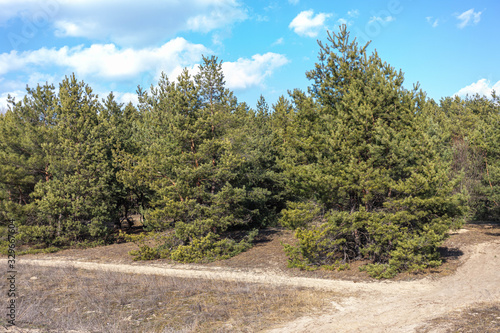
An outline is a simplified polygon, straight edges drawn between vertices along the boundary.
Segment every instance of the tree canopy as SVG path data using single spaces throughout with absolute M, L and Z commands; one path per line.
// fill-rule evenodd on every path
M 369 262 L 363 267 L 371 276 L 387 278 L 403 271 L 416 271 L 441 264 L 438 248 L 449 232 L 465 220 L 500 218 L 500 99 L 494 92 L 492 96 L 447 97 L 437 102 L 428 98 L 417 84 L 410 89 L 404 84 L 404 75 L 382 60 L 377 53 L 351 39 L 344 25 L 324 43 L 319 42 L 318 63 L 305 75 L 312 83 L 306 92 L 296 88 L 269 105 L 262 95 L 254 109 L 239 101 L 226 86 L 221 61 L 213 56 L 204 58 L 194 76 L 186 69 L 175 79 L 163 74 L 158 83 L 147 90 L 138 87 L 139 104 L 119 104 L 112 93 L 100 100 L 89 86 L 72 75 L 64 79 L 57 88 L 48 84 L 29 89 L 22 100 L 9 99 L 9 109 L 0 116 L 0 223 L 5 226 L 13 219 L 18 227 L 18 240 L 27 247 L 43 249 L 81 244 L 103 244 L 117 241 L 122 221 L 140 214 L 143 220 L 144 237 L 154 235 L 154 240 L 141 243 L 134 255 L 140 259 L 165 258 L 184 262 L 205 261 L 228 258 L 248 249 L 259 230 L 273 225 L 295 230 L 296 245 L 284 245 L 291 266 L 306 269 L 344 269 L 355 259 Z

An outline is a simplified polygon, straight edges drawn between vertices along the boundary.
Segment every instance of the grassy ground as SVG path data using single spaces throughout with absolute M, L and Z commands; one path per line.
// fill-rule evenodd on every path
M 438 327 L 443 331 L 451 333 L 496 333 L 500 332 L 500 302 L 496 303 L 482 303 L 471 306 L 461 311 L 457 311 L 431 321 L 426 325 L 417 331 L 419 333 L 435 332 Z
M 17 326 L 60 332 L 71 330 L 82 332 L 251 332 L 293 319 L 302 314 L 317 312 L 336 297 L 332 293 L 314 290 L 243 283 L 232 283 L 208 280 L 188 279 L 79 270 L 72 268 L 46 268 L 27 265 L 22 265 L 16 279 L 20 297 L 17 301 Z M 4 318 L 2 324 L 6 324 Z
M 303 314 L 314 313 L 338 296 L 320 291 L 266 286 L 244 283 L 229 283 L 216 281 L 133 275 L 68 269 L 41 268 L 21 265 L 22 271 L 18 274 L 17 281 L 22 296 L 18 301 L 18 324 L 33 327 L 44 327 L 59 331 L 75 330 L 97 332 L 251 332 L 294 319 Z M 252 269 L 295 276 L 316 277 L 349 280 L 359 282 L 373 280 L 357 269 L 358 263 L 353 263 L 350 270 L 340 272 L 320 271 L 312 272 L 286 269 L 286 259 L 281 242 L 289 243 L 294 241 L 293 232 L 279 229 L 270 229 L 261 233 L 255 247 L 231 259 L 207 264 L 211 269 L 226 268 L 241 270 Z M 441 249 L 444 265 L 420 274 L 402 274 L 394 280 L 411 280 L 426 277 L 437 278 L 454 273 L 461 263 L 462 251 L 466 246 L 497 240 L 500 235 L 500 223 L 476 223 L 465 225 L 463 230 L 453 233 Z M 443 327 L 450 332 L 500 332 L 500 303 L 478 305 L 431 321 L 421 332 L 434 332 L 433 328 Z M 71 249 L 54 253 L 49 257 L 73 260 L 137 264 L 127 253 L 136 247 L 131 242 L 102 247 L 83 249 Z M 25 257 L 42 258 L 48 255 L 38 254 Z M 159 260 L 154 262 L 160 264 L 169 261 Z M 5 281 L 0 281 L 0 287 L 4 287 Z M 331 312 L 331 306 L 324 309 Z

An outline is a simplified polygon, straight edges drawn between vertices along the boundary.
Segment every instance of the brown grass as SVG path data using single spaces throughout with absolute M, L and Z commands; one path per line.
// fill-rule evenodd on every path
M 435 332 L 439 328 L 439 332 L 456 333 L 496 333 L 500 332 L 500 302 L 495 303 L 481 303 L 470 306 L 461 311 L 456 311 L 444 316 L 432 320 L 423 327 L 416 331 L 419 333 Z
M 284 322 L 303 314 L 319 311 L 334 297 L 333 293 L 306 289 L 210 280 L 190 279 L 81 270 L 73 268 L 47 268 L 27 265 L 23 265 L 17 275 L 16 280 L 20 296 L 17 301 L 17 326 L 28 328 L 39 328 L 43 331 L 64 331 L 73 330 L 89 332 L 251 332 Z M 5 324 L 5 318 L 0 323 Z

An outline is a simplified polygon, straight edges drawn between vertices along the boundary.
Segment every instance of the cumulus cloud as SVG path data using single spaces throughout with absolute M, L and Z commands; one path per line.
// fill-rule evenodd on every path
M 113 44 L 94 44 L 89 47 L 80 46 L 71 48 L 67 47 L 20 52 L 14 51 L 7 53 L 0 54 L 0 75 L 12 77 L 8 80 L 0 77 L 0 109 L 5 108 L 7 95 L 10 94 L 18 99 L 25 95 L 23 89 L 27 82 L 32 88 L 38 84 L 62 82 L 63 76 L 43 73 L 49 70 L 53 73 L 64 73 L 73 72 L 81 79 L 95 87 L 97 82 L 97 91 L 106 91 L 105 84 L 111 84 L 112 90 L 121 82 L 128 84 L 132 81 L 136 84 L 147 87 L 158 80 L 161 72 L 165 72 L 171 80 L 175 80 L 184 68 L 188 69 L 191 75 L 196 75 L 203 54 L 208 54 L 212 52 L 201 44 L 193 44 L 180 37 L 172 40 L 157 48 L 144 48 L 140 49 L 120 48 Z M 266 78 L 272 75 L 275 70 L 289 62 L 284 55 L 270 52 L 262 55 L 258 53 L 250 58 L 241 58 L 233 62 L 224 62 L 222 66 L 228 88 L 234 90 L 242 90 L 263 84 Z M 119 102 L 126 103 L 130 102 L 137 103 L 137 97 L 132 92 L 114 92 Z M 15 76 L 7 75 L 11 72 L 15 72 Z M 108 93 L 98 95 L 103 97 Z
M 480 21 L 482 12 L 474 12 L 474 9 L 472 8 L 460 14 L 455 15 L 460 22 L 457 24 L 458 28 L 462 29 L 466 27 L 467 25 L 478 24 Z
M 45 68 L 56 65 L 60 67 L 65 67 L 79 75 L 108 79 L 119 80 L 134 78 L 142 72 L 157 72 L 162 70 L 168 73 L 178 66 L 187 66 L 200 60 L 202 54 L 211 53 L 204 45 L 191 43 L 182 38 L 178 37 L 159 47 L 138 49 L 126 48 L 120 48 L 113 44 L 94 44 L 89 47 L 78 46 L 70 48 L 66 46 L 59 49 L 48 49 L 44 48 L 33 51 L 18 52 L 14 50 L 9 53 L 0 54 L 0 75 L 13 71 L 29 71 L 35 68 Z
M 254 55 L 250 58 L 240 58 L 235 62 L 228 61 L 222 63 L 222 69 L 225 79 L 227 88 L 233 90 L 243 90 L 263 84 L 265 79 L 273 74 L 273 72 L 290 61 L 284 55 L 271 52 L 269 52 L 262 55 L 258 54 Z M 199 73 L 199 62 L 188 66 L 184 66 L 178 65 L 166 73 L 171 80 L 175 80 L 180 75 L 184 69 L 187 69 L 190 75 L 194 76 Z M 136 99 L 132 98 L 132 94 L 124 94 L 116 93 L 118 100 L 125 103 L 131 100 L 134 104 Z
M 463 97 L 468 96 L 466 95 L 472 96 L 476 94 L 483 96 L 490 97 L 493 90 L 498 94 L 500 91 L 500 81 L 498 81 L 492 85 L 490 81 L 486 79 L 481 79 L 476 82 L 469 85 L 459 90 L 455 95 Z
M 220 28 L 239 20 L 243 20 L 247 17 L 244 11 L 240 8 L 236 6 L 238 4 L 234 1 L 208 1 L 196 1 L 203 3 L 207 10 L 206 11 L 202 11 L 197 15 L 190 17 L 187 21 L 187 29 L 194 31 L 209 32 L 209 31 Z M 182 7 L 187 4 L 182 3 Z
M 141 1 L 127 0 L 119 1 L 83 0 L 2 0 L 0 4 L 0 24 L 5 24 L 11 19 L 21 17 L 28 21 L 36 22 L 42 19 L 46 24 L 50 23 L 59 37 L 82 37 L 97 40 L 111 41 L 121 46 L 146 45 L 171 37 L 180 31 L 208 32 L 215 29 L 224 28 L 247 18 L 246 9 L 236 0 L 198 0 L 168 1 L 145 0 Z
M 270 52 L 262 55 L 258 54 L 254 55 L 251 59 L 241 58 L 234 62 L 226 62 L 221 65 L 225 76 L 226 85 L 229 89 L 238 90 L 246 89 L 255 86 L 261 85 L 266 77 L 270 76 L 278 68 L 288 63 L 289 61 L 284 55 Z
M 325 13 L 321 13 L 314 15 L 314 10 L 306 10 L 308 11 L 303 11 L 296 16 L 289 25 L 289 28 L 294 30 L 294 32 L 301 36 L 314 37 L 318 35 L 319 31 L 326 29 L 325 22 L 328 18 L 333 15 Z

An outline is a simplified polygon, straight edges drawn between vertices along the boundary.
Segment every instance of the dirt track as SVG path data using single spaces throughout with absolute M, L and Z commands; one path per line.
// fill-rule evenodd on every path
M 165 265 L 153 266 L 149 265 L 109 264 L 69 260 L 45 259 L 21 259 L 22 263 L 44 266 L 71 266 L 84 269 L 97 270 L 106 270 L 118 272 L 141 274 L 151 274 L 192 278 L 204 278 L 231 281 L 240 281 L 326 289 L 341 292 L 350 296 L 335 303 L 320 316 L 311 316 L 299 318 L 283 327 L 275 328 L 270 332 L 413 332 L 429 320 L 477 302 L 500 302 L 500 241 L 496 241 L 478 244 L 464 249 L 463 264 L 455 274 L 433 280 L 427 278 L 419 281 L 403 282 L 357 282 L 288 276 L 252 271 L 241 272 L 226 268 L 181 268 Z M 438 329 L 431 332 L 440 332 Z
M 500 301 L 500 241 L 484 243 L 466 249 L 465 262 L 458 270 L 456 274 L 433 281 L 425 280 L 417 282 L 395 283 L 384 283 L 375 288 L 369 288 L 370 284 L 358 290 L 363 291 L 355 296 L 344 299 L 340 304 L 335 304 L 338 311 L 317 317 L 304 317 L 290 323 L 285 327 L 273 330 L 271 332 L 413 332 L 427 321 L 457 309 L 461 309 L 475 302 L 491 302 Z M 441 332 L 436 329 L 431 332 Z

